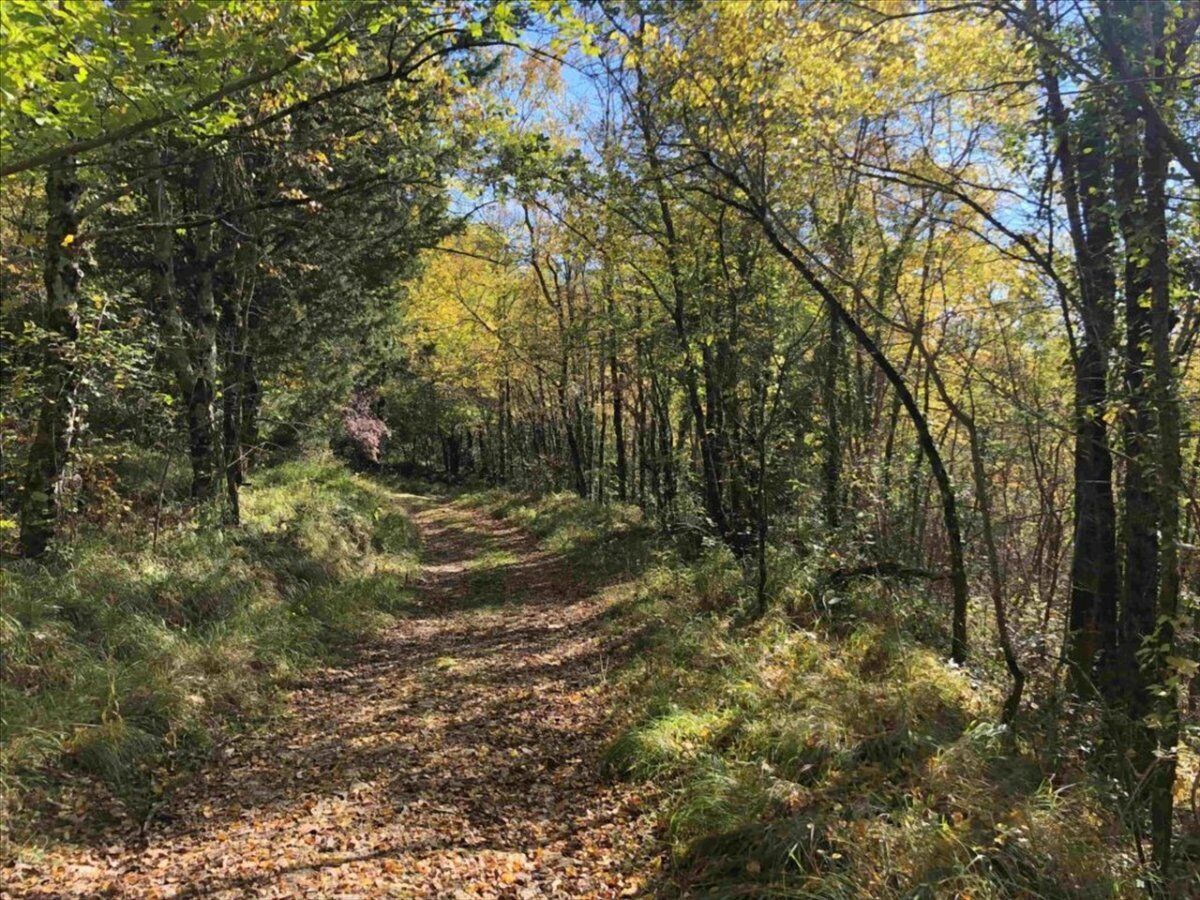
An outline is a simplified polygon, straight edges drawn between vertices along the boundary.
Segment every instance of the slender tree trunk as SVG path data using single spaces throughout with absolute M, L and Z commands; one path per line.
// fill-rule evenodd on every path
M 149 161 L 150 168 L 158 174 L 149 182 L 147 193 L 148 207 L 152 218 L 158 225 L 153 232 L 153 250 L 150 281 L 151 307 L 156 316 L 162 340 L 160 350 L 165 356 L 175 378 L 178 392 L 186 410 L 195 379 L 189 347 L 190 343 L 181 313 L 181 304 L 176 292 L 176 251 L 172 218 L 173 210 L 164 173 L 167 163 L 166 153 L 154 152 Z
M 638 503 L 643 509 L 647 509 L 647 498 L 646 487 L 648 467 L 647 417 L 643 368 L 643 349 L 640 335 L 641 325 L 641 309 L 640 304 L 636 307 L 637 313 L 635 355 L 638 368 L 635 389 L 635 444 L 637 460 L 637 493 Z
M 240 489 L 242 481 L 242 467 L 240 446 L 242 405 L 240 372 L 236 371 L 239 363 L 235 359 L 229 361 L 226 370 L 226 378 L 222 392 L 222 444 L 225 456 L 223 465 L 226 488 L 226 502 L 225 521 L 230 525 L 236 526 L 240 524 Z
M 244 479 L 245 459 L 243 416 L 245 411 L 250 348 L 249 309 L 253 296 L 257 253 L 254 241 L 248 241 L 239 246 L 235 258 L 237 290 L 226 292 L 220 322 L 223 346 L 222 363 L 222 442 L 224 454 L 223 466 L 226 488 L 226 521 L 233 525 L 240 525 L 240 490 Z
M 962 418 L 967 431 L 984 544 L 987 557 L 990 586 L 997 633 L 1005 663 L 1012 682 L 1002 710 L 1002 722 L 1010 727 L 1014 724 L 1020 705 L 1026 678 L 1012 643 L 1005 605 L 1004 580 L 995 536 L 989 491 L 984 463 L 984 453 L 981 439 L 973 417 Z
M 772 222 L 769 210 L 758 203 L 740 182 L 724 169 L 717 169 L 751 198 L 751 206 L 743 207 L 760 225 L 769 241 L 783 257 L 821 297 L 883 373 L 899 397 L 917 432 L 919 445 L 930 467 L 941 498 L 943 518 L 950 555 L 950 572 L 953 595 L 951 658 L 958 663 L 965 662 L 968 654 L 967 616 L 969 597 L 961 531 L 955 494 L 949 475 L 925 417 L 905 382 L 880 348 L 825 284 L 779 235 Z
M 1108 109 L 1082 110 L 1081 153 L 1075 153 L 1066 108 L 1061 96 L 1056 60 L 1046 53 L 1041 59 L 1042 79 L 1055 140 L 1055 153 L 1062 178 L 1062 190 L 1079 279 L 1079 301 L 1083 336 L 1075 361 L 1074 534 L 1071 568 L 1071 596 L 1064 656 L 1070 663 L 1071 679 L 1077 689 L 1090 690 L 1095 677 L 1106 694 L 1113 689 L 1112 671 L 1116 664 L 1118 590 L 1120 583 L 1117 567 L 1116 516 L 1112 479 L 1113 466 L 1105 417 L 1109 408 L 1106 362 L 1112 339 L 1116 298 L 1115 269 L 1113 263 L 1114 231 L 1109 207 L 1108 168 L 1112 155 L 1106 136 Z M 1025 0 L 1031 23 L 1043 19 L 1033 0 Z
M 261 387 L 257 374 L 255 339 L 260 325 L 260 310 L 259 299 L 256 292 L 249 299 L 246 310 L 246 333 L 242 349 L 241 361 L 242 367 L 241 412 L 240 416 L 241 428 L 239 440 L 243 477 L 253 466 L 259 442 L 258 418 L 261 401 Z
M 507 362 L 505 362 L 505 372 L 500 397 L 499 432 L 499 482 L 506 485 L 510 479 L 509 466 L 510 444 L 510 433 L 511 429 L 510 420 L 511 392 Z
M 606 474 L 606 456 L 608 419 L 607 372 L 606 359 L 602 348 L 598 361 L 599 385 L 597 402 L 600 412 L 600 423 L 598 437 L 595 442 L 595 457 L 593 461 L 593 470 L 596 474 L 596 487 L 595 498 L 602 503 L 606 500 L 607 483 Z M 595 406 L 589 406 L 590 417 L 594 422 Z
M 1083 236 L 1077 256 L 1081 272 L 1082 340 L 1075 366 L 1075 538 L 1071 569 L 1072 594 L 1068 625 L 1072 638 L 1068 648 L 1073 680 L 1081 688 L 1096 675 L 1103 690 L 1111 688 L 1111 668 L 1116 664 L 1117 614 L 1119 587 L 1116 547 L 1116 513 L 1113 490 L 1113 465 L 1105 417 L 1108 410 L 1108 355 L 1113 338 L 1116 285 L 1112 259 L 1114 236 L 1104 169 L 1107 146 L 1098 123 L 1086 129 L 1085 151 L 1078 167 Z
M 1153 649 L 1151 676 L 1153 686 L 1155 719 L 1159 722 L 1153 775 L 1150 781 L 1151 831 L 1154 862 L 1165 876 L 1171 866 L 1175 784 L 1180 726 L 1179 679 L 1170 667 L 1175 650 L 1175 622 L 1180 606 L 1180 570 L 1179 547 L 1181 536 L 1180 501 L 1183 483 L 1180 408 L 1177 392 L 1176 356 L 1170 339 L 1176 320 L 1171 295 L 1166 186 L 1169 158 L 1161 125 L 1153 119 L 1145 123 L 1143 181 L 1145 208 L 1153 383 L 1152 396 L 1157 428 L 1156 469 L 1156 498 L 1159 529 L 1158 592 L 1154 631 L 1150 641 Z M 1155 47 L 1161 42 L 1164 9 L 1149 10 Z M 1161 84 L 1163 62 L 1154 63 L 1154 72 Z
M 557 387 L 557 393 L 564 434 L 568 446 L 569 460 L 571 468 L 573 488 L 578 495 L 585 498 L 588 496 L 588 488 L 582 459 L 580 443 L 573 421 L 567 395 L 567 385 L 565 379 L 569 377 L 564 360 L 563 371 L 559 374 L 562 379 Z
M 1069 641 L 1066 650 L 1071 669 L 1071 678 L 1077 689 L 1087 691 L 1094 676 L 1099 672 L 1102 686 L 1107 683 L 1107 671 L 1114 662 L 1117 598 L 1119 583 L 1116 561 L 1116 514 L 1112 485 L 1113 466 L 1104 413 L 1108 404 L 1104 352 L 1095 337 L 1086 337 L 1082 344 L 1075 372 L 1074 537 L 1071 565 L 1071 597 L 1068 618 Z
M 185 291 L 185 328 L 192 379 L 185 401 L 188 425 L 189 453 L 192 469 L 191 497 L 203 503 L 215 497 L 219 467 L 219 458 L 215 408 L 218 361 L 218 322 L 215 298 L 216 226 L 210 223 L 196 227 L 193 241 L 189 289 Z M 216 183 L 213 158 L 206 157 L 196 163 L 192 185 L 197 206 L 207 211 L 215 205 Z
M 36 557 L 44 554 L 55 532 L 62 477 L 79 424 L 76 400 L 78 377 L 76 351 L 79 327 L 78 301 L 82 275 L 75 238 L 79 227 L 78 205 L 82 191 L 73 157 L 65 157 L 50 166 L 46 180 L 47 227 L 45 239 L 44 279 L 46 294 L 43 326 L 46 332 L 42 364 L 42 386 L 39 417 L 27 460 L 20 514 L 19 548 L 23 556 Z
M 756 486 L 755 545 L 757 562 L 756 596 L 759 614 L 766 612 L 768 571 L 767 554 L 767 544 L 769 521 L 766 493 L 767 457 L 769 433 L 767 404 L 768 382 L 764 377 L 758 399 L 759 413 L 756 434 Z
M 1152 326 L 1145 253 L 1149 250 L 1143 234 L 1143 218 L 1139 213 L 1136 119 L 1126 123 L 1122 149 L 1115 167 L 1121 230 L 1127 247 L 1125 274 L 1125 378 L 1127 414 L 1124 431 L 1125 475 L 1124 480 L 1124 559 L 1120 645 L 1120 689 L 1135 719 L 1145 712 L 1147 701 L 1138 656 L 1144 639 L 1153 631 L 1157 599 L 1159 540 L 1159 512 L 1153 485 L 1154 416 L 1149 351 Z
M 826 523 L 832 530 L 840 526 L 840 475 L 842 446 L 839 418 L 837 390 L 838 372 L 842 355 L 841 331 L 838 317 L 831 308 L 829 314 L 829 329 L 822 382 L 822 400 L 826 423 L 826 431 L 823 451 L 824 457 L 822 470 L 823 486 L 823 503 Z
M 1120 230 L 1125 244 L 1125 376 L 1127 415 L 1125 421 L 1125 549 L 1119 641 L 1119 688 L 1131 725 L 1136 776 L 1149 806 L 1154 862 L 1167 878 L 1172 854 L 1173 799 L 1179 731 L 1178 680 L 1170 666 L 1179 601 L 1179 506 L 1182 472 L 1179 410 L 1171 333 L 1176 321 L 1171 301 L 1166 186 L 1169 158 L 1159 122 L 1143 120 L 1143 109 L 1127 94 L 1123 99 L 1118 147 L 1114 160 L 1114 180 Z M 1149 4 L 1135 7 L 1105 6 L 1102 26 L 1109 41 L 1123 35 L 1131 57 L 1160 93 L 1164 87 L 1165 62 L 1162 51 L 1165 6 Z
M 248 447 L 244 417 L 248 406 L 247 397 L 250 374 L 250 332 L 246 307 L 253 299 L 235 297 L 226 310 L 228 322 L 224 322 L 225 345 L 222 381 L 222 427 L 227 506 L 226 519 L 232 525 L 240 525 L 240 490 L 244 479 Z M 255 265 L 254 260 L 249 260 L 249 266 Z
M 612 398 L 612 413 L 616 471 L 617 476 L 618 498 L 622 503 L 628 500 L 628 479 L 624 425 L 624 410 L 623 385 L 619 369 L 617 335 L 615 319 L 615 304 L 612 294 L 611 286 L 608 286 L 607 307 L 610 322 L 609 339 L 609 361 Z

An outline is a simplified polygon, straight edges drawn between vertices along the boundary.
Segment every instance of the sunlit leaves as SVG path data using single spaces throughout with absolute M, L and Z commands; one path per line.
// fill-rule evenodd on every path
M 191 0 L 110 4 L 78 0 L 55 3 L 18 0 L 3 5 L 1 39 L 6 47 L 0 66 L 0 84 L 5 108 L 0 120 L 0 135 L 7 157 L 21 158 L 68 140 L 77 141 L 150 117 L 177 112 L 182 117 L 198 98 L 252 72 L 278 65 L 291 53 L 300 53 L 335 32 L 341 5 L 297 2 L 216 4 Z M 225 111 L 193 118 L 191 124 L 202 129 L 221 130 L 237 116 Z

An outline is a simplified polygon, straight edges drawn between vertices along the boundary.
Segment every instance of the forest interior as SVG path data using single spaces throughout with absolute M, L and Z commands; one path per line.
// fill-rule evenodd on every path
M 1200 895 L 1200 0 L 0 0 L 0 897 L 542 897 L 1087 898 Z

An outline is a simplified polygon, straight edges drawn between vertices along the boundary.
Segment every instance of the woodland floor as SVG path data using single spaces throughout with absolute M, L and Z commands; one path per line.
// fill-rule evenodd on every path
M 514 526 L 452 503 L 408 496 L 406 501 L 423 536 L 425 563 L 416 611 L 367 643 L 345 664 L 311 673 L 289 695 L 286 714 L 266 732 L 247 735 L 227 745 L 151 823 L 145 834 L 56 848 L 5 873 L 5 896 L 38 897 L 620 897 L 650 893 L 659 866 L 645 786 L 617 783 L 600 775 L 600 752 L 611 731 L 612 703 L 606 679 L 618 653 L 603 620 L 608 601 L 574 576 L 565 563 Z

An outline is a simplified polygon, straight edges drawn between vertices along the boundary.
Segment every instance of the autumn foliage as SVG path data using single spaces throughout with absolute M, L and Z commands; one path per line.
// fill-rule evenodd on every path
M 5 0 L 0 6 L 0 506 L 3 788 L 20 836 L 7 842 L 26 891 L 60 896 L 77 865 L 98 869 L 77 892 L 164 892 L 203 875 L 201 891 L 608 896 L 677 891 L 724 896 L 1191 896 L 1200 868 L 1200 213 L 1200 0 L 860 0 L 856 2 L 507 0 L 331 2 Z M 131 856 L 161 826 L 163 864 L 140 871 Z M 174 788 L 194 777 L 187 814 L 171 821 Z M 243 758 L 233 734 L 250 716 L 260 738 Z M 409 809 L 423 856 L 397 847 Z M 242 814 L 288 851 L 233 826 Z M 88 847 L 115 847 L 111 875 Z
M 368 391 L 357 390 L 341 412 L 341 428 L 333 443 L 334 450 L 344 457 L 354 467 L 360 469 L 379 468 L 387 439 L 392 432 L 376 412 L 378 398 Z

